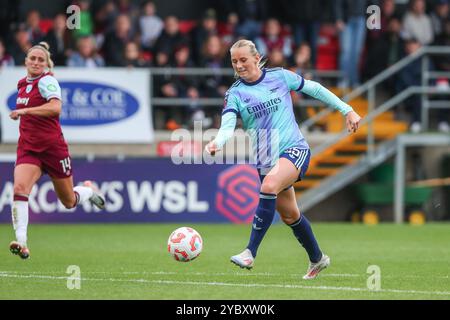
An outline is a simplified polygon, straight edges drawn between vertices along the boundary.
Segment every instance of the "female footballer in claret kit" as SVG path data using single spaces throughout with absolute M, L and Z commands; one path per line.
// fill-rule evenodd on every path
M 70 154 L 60 126 L 59 117 L 62 108 L 61 89 L 58 82 L 52 74 L 53 63 L 50 56 L 48 43 L 42 42 L 28 50 L 25 62 L 27 76 L 18 82 L 18 91 L 16 105 L 16 109 L 10 113 L 10 118 L 14 120 L 20 120 L 19 128 L 20 132 L 17 149 L 17 157 L 14 172 L 14 197 L 12 207 L 12 220 L 17 240 L 10 243 L 10 251 L 24 259 L 29 258 L 30 254 L 27 244 L 28 210 L 28 198 L 33 186 L 45 172 L 52 180 L 55 191 L 59 199 L 66 208 L 71 208 L 88 201 L 102 210 L 105 205 L 105 199 L 93 185 L 90 181 L 85 181 L 83 186 L 73 186 L 72 170 Z
M 271 224 L 276 210 L 278 211 L 284 223 L 290 226 L 295 236 L 308 254 L 310 263 L 303 279 L 313 279 L 330 264 L 330 258 L 321 251 L 308 220 L 298 209 L 293 184 L 304 176 L 309 164 L 311 152 L 308 144 L 300 131 L 294 115 L 290 92 L 295 90 L 309 95 L 340 111 L 346 118 L 346 126 L 351 133 L 357 131 L 361 118 L 351 107 L 317 82 L 305 79 L 301 76 L 282 68 L 265 69 L 261 65 L 261 57 L 252 41 L 239 39 L 230 49 L 232 66 L 238 78 L 226 93 L 221 125 L 217 137 L 204 148 L 209 154 L 216 154 L 233 134 L 238 114 L 242 119 L 244 128 L 250 136 L 255 154 L 256 164 L 261 180 L 260 198 L 253 222 L 249 243 L 243 252 L 231 257 L 231 261 L 242 268 L 249 269 L 253 267 L 259 245 Z

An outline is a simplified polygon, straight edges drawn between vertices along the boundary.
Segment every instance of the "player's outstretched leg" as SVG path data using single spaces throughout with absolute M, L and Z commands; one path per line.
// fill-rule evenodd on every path
M 12 241 L 9 246 L 11 253 L 16 254 L 14 255 L 19 255 L 19 257 L 23 259 L 27 259 L 30 257 L 30 253 L 28 247 L 27 249 L 26 245 L 23 245 L 16 241 Z
M 104 195 L 100 192 L 100 190 L 90 181 L 88 180 L 83 182 L 84 186 L 92 189 L 92 194 L 89 198 L 89 201 L 98 208 L 100 209 L 104 209 L 106 203 Z
M 309 265 L 307 272 L 303 277 L 303 279 L 307 280 L 316 278 L 319 273 L 330 265 L 330 259 L 327 255 L 323 254 L 320 260 L 316 263 L 310 262 Z
M 16 239 L 18 241 L 12 241 L 10 244 L 10 250 L 13 254 L 18 255 L 23 259 L 27 259 L 30 255 L 26 244 L 27 240 L 28 214 L 28 195 L 19 194 L 15 194 L 13 203 L 12 208 L 12 217 L 13 227 L 15 231 Z
M 90 180 L 84 181 L 83 185 L 75 186 L 74 188 L 72 177 L 60 179 L 53 179 L 53 183 L 58 197 L 63 204 L 68 208 L 72 208 L 76 206 L 84 204 L 88 201 L 95 206 L 100 209 L 104 209 L 106 203 L 104 195 L 100 191 Z
M 83 186 L 77 186 L 73 188 L 76 198 L 75 206 L 82 204 L 88 201 L 95 206 L 100 209 L 104 209 L 106 201 L 104 196 L 99 190 L 91 181 L 88 180 L 83 182 Z
M 302 214 L 299 219 L 295 222 L 289 225 L 300 244 L 304 247 L 308 254 L 310 262 L 307 273 L 302 279 L 312 279 L 316 277 L 322 270 L 329 266 L 330 262 L 330 258 L 324 254 L 322 252 L 320 249 L 309 222 L 307 218 Z
M 254 258 L 250 250 L 249 249 L 245 249 L 244 251 L 237 255 L 232 256 L 230 260 L 231 260 L 231 262 L 242 268 L 251 269 L 253 266 L 254 262 Z
M 275 212 L 276 194 L 272 194 L 260 192 L 260 201 L 254 217 L 250 239 L 246 249 L 240 254 L 232 256 L 230 261 L 242 268 L 252 269 L 253 265 L 259 245 L 260 245 L 267 231 L 272 223 Z

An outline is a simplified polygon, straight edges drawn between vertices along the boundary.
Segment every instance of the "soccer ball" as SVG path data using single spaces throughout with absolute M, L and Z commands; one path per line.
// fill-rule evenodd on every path
M 203 243 L 202 239 L 200 235 L 197 231 L 192 228 L 188 227 L 181 227 L 172 232 L 168 240 L 168 249 L 169 253 L 173 256 L 175 260 L 183 262 L 187 262 L 192 260 L 199 256 L 201 252 L 203 247 Z

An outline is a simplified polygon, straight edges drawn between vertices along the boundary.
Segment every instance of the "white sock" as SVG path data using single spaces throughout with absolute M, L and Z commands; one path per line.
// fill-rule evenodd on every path
M 82 186 L 77 186 L 73 189 L 78 195 L 79 196 L 77 205 L 83 204 L 84 203 L 90 199 L 93 195 L 94 193 L 92 189 L 93 188 Z
M 12 219 L 17 241 L 22 245 L 26 246 L 27 240 L 27 228 L 29 219 L 28 212 L 28 201 L 19 201 L 17 200 L 13 202 L 12 211 Z

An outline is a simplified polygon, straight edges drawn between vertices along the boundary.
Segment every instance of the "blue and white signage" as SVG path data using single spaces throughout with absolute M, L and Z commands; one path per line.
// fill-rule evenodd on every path
M 58 68 L 55 72 L 55 76 L 59 82 L 62 92 L 63 106 L 60 119 L 64 134 L 68 142 L 81 143 L 148 143 L 153 141 L 153 133 L 151 112 L 149 96 L 149 72 L 145 70 L 133 70 L 114 68 L 92 70 L 88 69 Z M 12 69 L 4 69 L 0 74 L 0 109 L 2 125 L 3 141 L 13 143 L 17 142 L 18 134 L 18 122 L 10 119 L 8 115 L 15 107 L 17 81 L 25 75 L 22 67 Z

